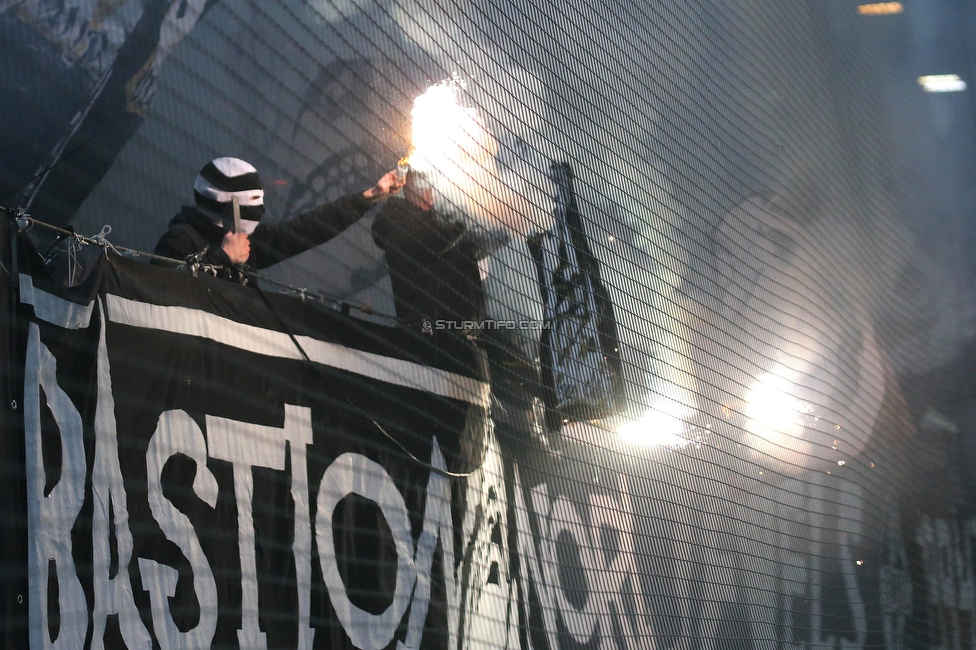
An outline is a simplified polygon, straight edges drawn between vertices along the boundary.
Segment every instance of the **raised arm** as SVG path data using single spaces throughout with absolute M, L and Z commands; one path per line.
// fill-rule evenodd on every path
M 265 268 L 306 251 L 328 241 L 357 221 L 377 202 L 394 194 L 401 188 L 402 184 L 394 170 L 383 176 L 374 186 L 364 192 L 345 196 L 333 202 L 321 205 L 284 222 L 270 225 L 259 224 L 250 237 L 251 251 L 249 262 L 254 268 Z

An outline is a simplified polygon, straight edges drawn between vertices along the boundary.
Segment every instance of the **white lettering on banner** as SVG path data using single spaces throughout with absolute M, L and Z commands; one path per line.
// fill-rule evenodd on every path
M 604 621 L 601 631 L 605 636 L 609 630 L 608 621 L 602 617 L 600 598 L 604 595 L 599 588 L 598 568 L 593 553 L 595 545 L 588 531 L 584 526 L 572 502 L 564 497 L 558 497 L 553 505 L 548 530 L 540 539 L 544 560 L 543 567 L 548 585 L 553 587 L 560 616 L 567 630 L 577 643 L 587 643 L 596 631 L 598 619 Z M 559 569 L 562 564 L 557 554 L 557 543 L 565 548 L 576 547 L 584 584 L 567 584 L 561 580 Z M 570 595 L 583 602 L 579 606 L 569 600 Z
M 508 497 L 504 479 L 504 460 L 495 437 L 489 434 L 482 466 L 468 477 L 465 514 L 463 522 L 463 538 L 465 542 L 461 605 L 460 642 L 463 648 L 493 648 L 500 650 L 516 648 L 518 643 L 517 585 L 510 574 L 508 539 Z
M 654 635 L 649 625 L 641 593 L 634 546 L 633 515 L 630 493 L 623 478 L 619 477 L 614 496 L 595 494 L 591 496 L 590 515 L 594 541 L 600 540 L 593 554 L 594 558 L 608 558 L 608 563 L 596 574 L 601 578 L 599 593 L 605 595 L 606 603 L 602 615 L 607 617 L 616 616 L 624 623 L 621 628 L 624 635 L 625 646 L 654 650 L 656 646 Z M 605 650 L 616 649 L 616 644 L 611 634 L 603 634 L 601 647 Z M 624 597 L 628 593 L 634 598 L 632 603 L 624 603 Z M 612 538 L 617 540 L 616 549 L 610 547 Z M 628 611 L 634 611 L 633 617 L 624 614 Z M 606 537 L 600 535 L 604 531 L 608 532 Z M 611 630 L 609 623 L 605 628 Z
M 521 577 L 526 585 L 524 619 L 529 620 L 528 601 L 528 585 L 534 585 L 540 604 L 546 638 L 550 650 L 559 648 L 556 637 L 555 607 L 552 592 L 546 583 L 530 522 L 530 511 L 526 504 L 518 466 L 514 467 L 514 482 L 518 552 L 523 561 L 519 565 L 525 567 L 525 574 Z M 549 502 L 546 485 L 541 483 L 532 493 L 537 522 L 541 531 L 543 527 L 542 522 L 548 520 L 548 508 Z
M 285 469 L 286 443 L 290 443 L 293 450 L 302 445 L 302 461 L 304 469 L 304 446 L 312 441 L 311 413 L 310 408 L 286 405 L 284 428 L 277 428 L 253 424 L 207 415 L 206 420 L 209 457 L 232 462 L 238 515 L 238 527 L 242 585 L 242 627 L 237 633 L 242 647 L 261 650 L 267 647 L 266 635 L 260 629 L 253 514 L 252 510 L 253 490 L 252 467 L 262 467 L 281 471 Z M 308 509 L 305 507 L 305 520 L 301 521 L 301 510 L 296 503 L 296 533 L 293 548 L 297 547 L 296 564 L 299 585 L 300 603 L 305 609 L 300 614 L 299 634 L 306 647 L 310 646 L 313 632 L 308 628 L 309 612 L 309 597 L 302 594 L 301 581 L 310 587 L 310 554 L 306 554 L 298 528 L 308 529 Z M 292 494 L 303 489 L 294 482 L 304 477 L 307 494 L 307 477 L 293 471 Z
M 56 360 L 40 342 L 35 324 L 28 353 L 26 409 L 29 454 L 36 458 L 30 477 L 32 528 L 43 532 L 31 538 L 31 639 L 35 647 L 82 647 L 92 624 L 91 648 L 104 648 L 108 618 L 116 615 L 123 645 L 130 649 L 208 647 L 213 641 L 221 609 L 237 603 L 218 603 L 217 581 L 191 519 L 163 494 L 162 470 L 177 454 L 196 464 L 192 492 L 212 509 L 217 505 L 218 485 L 207 465 L 210 458 L 233 464 L 241 574 L 241 624 L 237 639 L 243 648 L 264 648 L 269 642 L 260 627 L 254 522 L 254 467 L 283 471 L 290 466 L 291 494 L 295 507 L 293 549 L 296 569 L 298 648 L 309 650 L 315 636 L 310 624 L 312 534 L 311 509 L 316 508 L 314 532 L 325 584 L 337 616 L 352 644 L 364 650 L 389 647 L 406 616 L 406 633 L 397 650 L 419 650 L 430 613 L 433 569 L 440 552 L 447 608 L 431 626 L 447 625 L 448 648 L 491 645 L 506 648 L 520 647 L 520 625 L 530 617 L 529 591 L 534 588 L 552 650 L 558 650 L 560 625 L 578 642 L 593 642 L 594 650 L 654 648 L 634 561 L 631 501 L 626 489 L 603 491 L 581 505 L 563 496 L 552 498 L 545 483 L 532 491 L 528 509 L 516 465 L 506 466 L 496 440 L 490 436 L 484 465 L 470 476 L 466 485 L 470 515 L 464 521 L 466 555 L 456 559 L 451 480 L 436 471 L 428 473 L 421 534 L 415 541 L 403 495 L 385 468 L 359 454 L 343 454 L 326 469 L 316 493 L 309 491 L 307 448 L 312 442 L 311 410 L 285 404 L 283 427 L 264 426 L 207 415 L 203 429 L 183 410 L 162 412 L 146 449 L 147 505 L 163 536 L 186 557 L 200 616 L 193 629 L 180 628 L 171 601 L 181 584 L 178 569 L 135 554 L 122 469 L 134 453 L 118 430 L 103 317 L 96 362 L 97 396 L 92 484 L 92 601 L 87 602 L 72 559 L 71 529 L 84 504 L 85 465 L 81 418 L 55 380 Z M 338 569 L 332 520 L 339 502 L 351 493 L 375 501 L 392 532 L 397 553 L 397 575 L 393 603 L 377 616 L 353 606 Z M 58 425 L 63 449 L 61 479 L 45 498 L 40 426 L 41 388 Z M 48 566 L 57 571 L 60 629 L 48 632 Z M 130 572 L 138 569 L 150 611 L 139 613 L 133 595 Z M 579 585 L 570 584 L 558 565 L 576 552 L 581 560 L 568 562 L 584 576 Z M 431 445 L 431 467 L 447 470 L 436 438 Z M 510 549 L 509 518 L 513 507 L 518 549 Z M 510 494 L 505 478 L 512 472 L 516 492 Z M 556 552 L 563 542 L 570 553 Z
M 36 318 L 59 326 L 68 329 L 80 329 L 89 327 L 94 301 L 84 305 L 71 302 L 37 288 L 33 286 L 32 276 L 23 273 L 19 275 L 20 301 L 33 306 Z
M 84 502 L 86 465 L 81 416 L 67 395 L 56 382 L 56 359 L 40 340 L 38 325 L 31 323 L 29 329 L 25 371 L 24 414 L 25 421 L 28 501 L 30 643 L 32 648 L 72 649 L 82 647 L 88 630 L 88 610 L 86 598 L 77 574 L 72 554 L 71 530 Z M 58 428 L 61 448 L 60 478 L 45 497 L 46 476 L 42 447 L 41 413 L 41 389 Z M 49 630 L 49 572 L 52 568 L 56 573 L 60 625 L 52 640 Z
M 186 650 L 210 647 L 217 625 L 217 609 L 209 605 L 217 602 L 217 590 L 213 573 L 189 519 L 164 497 L 161 479 L 162 471 L 168 459 L 180 453 L 195 461 L 197 467 L 192 490 L 213 509 L 217 505 L 218 483 L 206 465 L 207 456 L 206 442 L 199 427 L 186 412 L 175 410 L 162 413 L 147 450 L 148 500 L 152 514 L 166 537 L 177 545 L 189 562 L 193 572 L 193 588 L 200 610 L 199 622 L 191 631 L 183 632 L 178 629 L 169 608 L 169 598 L 174 596 L 179 575 L 177 570 L 145 558 L 138 559 L 143 585 L 150 595 L 153 626 L 161 648 Z
M 133 547 L 132 537 L 128 524 L 127 502 L 120 465 L 114 401 L 105 332 L 104 306 L 100 303 L 101 322 L 97 364 L 97 402 L 95 420 L 96 446 L 92 482 L 94 508 L 92 525 L 93 545 L 93 573 L 94 593 L 92 650 L 102 650 L 107 617 L 116 614 L 124 641 L 130 650 L 151 650 L 153 640 L 144 625 L 134 602 L 129 573 Z M 110 510 L 114 516 L 114 531 L 117 544 L 117 572 L 115 577 L 109 578 L 111 564 L 110 533 Z
M 302 650 L 311 650 L 314 639 L 314 631 L 309 624 L 311 581 L 311 532 L 307 456 L 307 446 L 313 444 L 310 411 L 297 406 L 285 405 L 285 431 L 290 451 L 291 483 L 291 492 L 295 510 L 293 549 L 296 569 L 296 581 L 299 612 L 297 649 Z M 302 422 L 302 426 L 288 426 L 289 411 L 292 411 L 291 420 Z
M 515 477 L 519 552 L 538 595 L 550 647 L 558 649 L 556 613 L 576 643 L 589 643 L 598 634 L 597 645 L 601 648 L 643 648 L 654 650 L 656 644 L 641 594 L 633 541 L 633 514 L 628 490 L 622 484 L 611 494 L 593 494 L 590 498 L 590 524 L 585 526 L 573 502 L 563 496 L 550 501 L 547 484 L 541 484 L 531 490 L 533 513 L 537 519 L 539 534 L 533 537 L 516 466 Z M 582 585 L 564 585 L 559 574 L 560 564 L 556 544 L 570 544 L 577 548 L 585 583 L 585 592 L 570 594 L 568 590 Z M 622 602 L 628 588 L 634 599 L 630 604 Z M 624 635 L 618 638 L 615 633 L 615 619 Z M 581 608 L 573 603 L 574 598 L 583 600 Z
M 285 441 L 292 449 L 292 496 L 296 503 L 294 544 L 299 608 L 299 648 L 310 648 L 314 632 L 308 625 L 311 582 L 311 537 L 305 445 L 311 443 L 310 410 L 285 404 L 285 426 L 280 429 L 207 416 L 208 442 L 194 421 L 183 410 L 162 413 L 147 454 L 150 508 L 166 537 L 178 545 L 191 564 L 194 575 L 194 591 L 202 611 L 197 627 L 185 633 L 176 628 L 166 600 L 174 595 L 178 577 L 176 570 L 144 558 L 138 560 L 145 588 L 149 591 L 155 632 L 162 648 L 208 648 L 216 627 L 216 587 L 213 574 L 187 517 L 163 497 L 160 476 L 167 459 L 181 453 L 196 461 L 198 469 L 193 486 L 196 495 L 215 508 L 218 485 L 206 465 L 208 455 L 224 460 L 235 457 L 235 488 L 238 499 L 240 552 L 242 559 L 242 613 L 249 588 L 253 602 L 258 598 L 251 500 L 253 496 L 252 466 L 283 470 Z M 325 580 L 337 614 L 346 601 L 353 608 L 336 566 L 334 548 L 322 556 L 322 540 L 332 540 L 331 517 L 338 502 L 351 492 L 376 500 L 392 529 L 397 531 L 398 566 L 397 597 L 387 612 L 377 617 L 385 621 L 378 634 L 357 613 L 339 619 L 344 629 L 358 647 L 386 647 L 405 613 L 408 599 L 411 610 L 406 641 L 398 643 L 399 648 L 419 649 L 430 601 L 430 579 L 435 552 L 440 541 L 445 576 L 450 647 L 456 647 L 458 630 L 450 483 L 446 477 L 432 471 L 428 484 L 423 529 L 414 554 L 406 507 L 392 480 L 382 467 L 357 454 L 347 454 L 331 464 L 324 477 L 325 491 L 320 485 L 319 512 L 329 512 L 329 519 L 317 518 L 316 529 Z M 238 634 L 242 647 L 254 648 L 267 638 L 259 629 L 256 605 L 250 618 L 242 615 L 242 629 Z M 432 466 L 446 471 L 446 462 L 435 438 L 432 448 Z M 245 572 L 248 554 L 252 568 Z
M 417 575 L 409 518 L 403 498 L 393 481 L 381 465 L 359 454 L 345 453 L 338 457 L 326 470 L 319 487 L 315 523 L 316 542 L 324 580 L 335 612 L 353 645 L 362 650 L 382 650 L 390 643 L 409 603 Z M 356 494 L 373 501 L 378 505 L 391 530 L 397 555 L 397 569 L 393 600 L 383 613 L 374 615 L 354 605 L 349 598 L 338 567 L 335 550 L 333 520 L 335 510 L 340 501 L 350 494 Z
M 435 553 L 439 540 L 441 545 L 443 570 L 447 604 L 448 648 L 456 648 L 458 635 L 458 593 L 454 569 L 454 539 L 451 509 L 451 486 L 447 476 L 431 471 L 426 494 L 423 530 L 418 540 L 415 561 L 417 577 L 411 602 L 406 640 L 397 644 L 398 650 L 419 650 L 429 606 L 431 591 L 430 579 Z M 431 467 L 446 472 L 447 465 L 435 436 L 432 442 Z

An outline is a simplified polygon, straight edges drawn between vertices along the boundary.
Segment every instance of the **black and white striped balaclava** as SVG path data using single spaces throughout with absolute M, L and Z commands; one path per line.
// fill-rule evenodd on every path
M 238 197 L 240 208 L 242 230 L 250 234 L 258 224 L 264 213 L 264 190 L 256 169 L 252 165 L 241 159 L 230 157 L 221 157 L 211 161 L 202 168 L 194 183 L 194 195 L 197 206 L 212 215 L 217 220 L 224 220 L 232 214 L 232 197 Z

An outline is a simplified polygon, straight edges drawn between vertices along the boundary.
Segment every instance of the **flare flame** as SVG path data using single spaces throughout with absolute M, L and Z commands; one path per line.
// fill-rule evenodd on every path
M 440 214 L 465 220 L 471 225 L 477 225 L 500 244 L 513 232 L 526 236 L 533 228 L 526 215 L 522 200 L 506 181 L 500 178 L 497 164 L 498 142 L 487 126 L 479 110 L 464 101 L 464 82 L 455 77 L 431 86 L 415 99 L 412 111 L 412 148 L 408 164 L 433 190 L 434 209 Z

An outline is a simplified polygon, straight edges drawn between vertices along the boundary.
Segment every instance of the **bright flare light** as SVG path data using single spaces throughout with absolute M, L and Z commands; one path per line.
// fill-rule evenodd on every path
M 884 2 L 880 3 L 863 4 L 858 6 L 858 13 L 862 15 L 889 15 L 902 13 L 904 9 L 903 5 L 899 2 Z
M 795 396 L 797 386 L 786 373 L 780 374 L 766 373 L 760 377 L 747 393 L 745 411 L 748 420 L 747 427 L 750 432 L 771 444 L 768 451 L 780 457 L 784 451 L 795 447 L 795 440 L 802 437 L 804 426 L 800 417 L 809 410 L 807 405 Z
M 918 82 L 926 92 L 958 92 L 966 89 L 966 83 L 957 74 L 944 74 L 942 75 L 928 75 L 919 77 Z
M 527 212 L 519 196 L 500 178 L 496 161 L 498 142 L 487 126 L 478 109 L 463 102 L 464 84 L 458 78 L 434 84 L 415 100 L 412 112 L 412 151 L 409 158 L 410 167 L 433 189 L 434 208 L 442 215 L 455 215 L 476 222 L 489 231 L 502 227 L 507 231 L 527 236 L 536 229 L 526 216 Z
M 457 81 L 446 81 L 430 87 L 416 99 L 411 113 L 413 125 L 412 134 L 413 152 L 410 157 L 411 166 L 420 173 L 436 172 L 459 184 L 467 184 L 474 181 L 479 171 L 492 162 L 497 151 L 497 143 L 485 126 L 477 109 L 460 105 L 460 94 L 463 88 Z
M 627 423 L 619 427 L 618 433 L 623 440 L 637 445 L 653 445 L 677 447 L 685 446 L 692 441 L 683 435 L 685 428 L 684 420 L 687 414 L 687 409 L 676 400 L 665 398 L 660 398 L 648 409 L 638 421 Z

